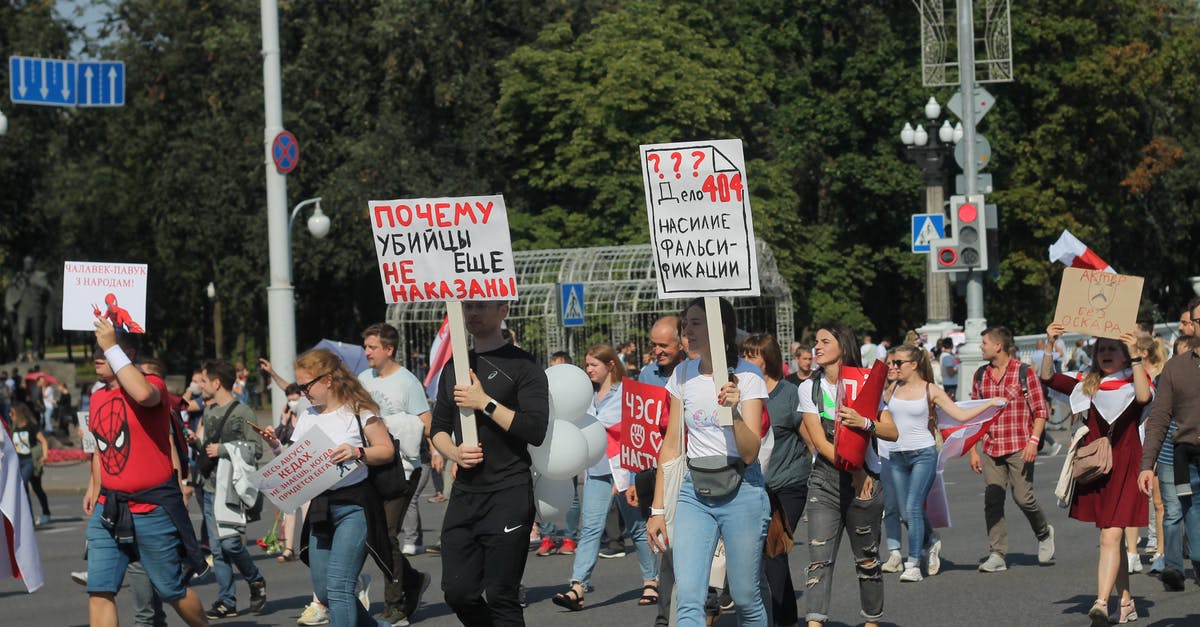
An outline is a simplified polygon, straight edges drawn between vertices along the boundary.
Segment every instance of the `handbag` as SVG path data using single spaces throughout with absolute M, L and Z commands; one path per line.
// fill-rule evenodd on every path
M 1054 492 L 1058 502 L 1059 507 L 1065 508 L 1069 507 L 1073 499 L 1075 484 L 1075 480 L 1073 472 L 1073 463 L 1080 444 L 1089 431 L 1088 427 L 1082 425 L 1073 436 Z
M 781 554 L 789 553 L 794 548 L 794 531 L 791 527 L 781 502 L 776 494 L 772 490 L 767 490 L 770 504 L 771 514 L 764 546 L 764 557 L 773 558 Z
M 406 474 L 400 452 L 400 445 L 393 436 L 392 441 L 394 449 L 392 458 L 388 463 L 367 466 L 368 470 L 368 481 L 384 500 L 393 500 L 401 498 L 407 494 L 411 493 L 409 479 Z M 363 444 L 370 445 L 362 426 L 363 420 L 359 417 L 355 417 Z M 412 477 L 419 477 L 419 473 L 414 472 Z
M 745 462 L 740 458 L 723 455 L 699 457 L 687 460 L 687 466 L 692 472 L 691 474 L 694 488 L 699 495 L 709 498 L 721 498 L 735 494 L 742 481 L 746 466 Z
M 1112 457 L 1111 430 L 1110 426 L 1109 433 L 1078 449 L 1072 462 L 1072 475 L 1077 483 L 1086 485 L 1108 475 L 1112 468 L 1113 462 Z
M 679 495 L 681 491 L 687 468 L 687 458 L 685 444 L 686 419 L 680 416 L 680 432 L 678 444 L 679 455 L 675 458 L 660 464 L 659 467 L 662 472 L 664 521 L 668 539 L 674 539 L 674 525 Z M 681 369 L 677 368 L 677 378 L 682 387 L 683 379 Z

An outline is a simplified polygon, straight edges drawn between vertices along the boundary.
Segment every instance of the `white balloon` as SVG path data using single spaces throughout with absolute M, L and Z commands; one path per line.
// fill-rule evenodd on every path
M 608 439 L 607 433 L 603 425 L 592 416 L 586 414 L 576 421 L 587 444 L 587 467 L 594 465 L 604 458 L 606 454 Z
M 530 446 L 529 450 L 534 469 L 549 479 L 569 479 L 587 467 L 587 442 L 577 426 L 565 420 L 557 419 L 550 422 L 543 445 L 536 447 Z
M 591 381 L 583 370 L 571 364 L 559 364 L 546 369 L 549 389 L 549 406 L 551 418 L 572 421 L 585 414 L 590 406 L 594 395 L 594 389 Z
M 565 522 L 565 514 L 571 505 L 574 494 L 574 487 L 572 481 L 551 479 L 543 476 L 537 479 L 534 489 L 538 516 L 541 522 Z

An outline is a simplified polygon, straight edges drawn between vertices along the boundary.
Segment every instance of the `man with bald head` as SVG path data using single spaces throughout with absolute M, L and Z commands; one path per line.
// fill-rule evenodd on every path
M 654 359 L 654 364 L 643 369 L 637 378 L 639 382 L 665 387 L 667 381 L 672 374 L 675 366 L 687 358 L 681 339 L 681 320 L 676 316 L 664 316 L 656 321 L 650 332 L 651 352 Z

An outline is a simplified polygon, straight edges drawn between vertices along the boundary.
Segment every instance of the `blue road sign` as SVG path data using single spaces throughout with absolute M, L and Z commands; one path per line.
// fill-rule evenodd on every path
M 77 104 L 80 107 L 112 107 L 123 106 L 125 102 L 125 67 L 122 61 L 97 61 L 93 62 L 78 62 Z
M 927 253 L 931 252 L 930 242 L 935 239 L 945 238 L 945 216 L 941 214 L 913 214 L 911 225 L 911 249 L 913 253 Z
M 75 61 L 12 56 L 10 60 L 10 98 L 14 104 L 28 104 L 58 106 L 74 106 L 76 99 L 76 89 L 77 65 Z
M 561 306 L 562 324 L 566 327 L 577 327 L 584 326 L 585 315 L 584 286 L 581 282 L 570 284 L 561 284 Z

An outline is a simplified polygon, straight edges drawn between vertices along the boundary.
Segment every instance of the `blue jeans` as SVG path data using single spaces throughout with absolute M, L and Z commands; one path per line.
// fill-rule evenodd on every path
M 881 478 L 883 485 L 884 509 L 883 522 L 886 535 L 886 545 L 888 552 L 894 551 L 899 552 L 902 548 L 901 536 L 902 532 L 900 513 L 900 507 L 890 468 L 890 458 L 881 458 Z
M 259 581 L 263 578 L 245 546 L 240 533 L 217 540 L 218 530 L 215 518 L 214 494 L 205 490 L 203 494 L 205 519 L 210 533 L 210 544 L 214 561 L 213 569 L 218 588 L 218 600 L 231 607 L 236 607 L 236 590 L 233 577 L 233 566 L 235 565 L 248 583 Z
M 937 454 L 936 447 L 932 446 L 921 449 L 908 451 L 890 451 L 889 467 L 892 477 L 892 485 L 895 489 L 897 502 L 900 508 L 901 516 L 908 526 L 908 553 L 910 562 L 919 562 L 922 549 L 927 545 L 933 531 L 925 513 L 924 504 L 935 478 Z
M 133 514 L 136 548 L 139 559 L 157 595 L 163 602 L 171 603 L 185 597 L 188 582 L 182 574 L 183 559 L 179 532 L 163 508 L 159 507 L 145 514 Z M 88 522 L 86 532 L 87 546 L 88 582 L 86 588 L 89 593 L 115 593 L 120 589 L 130 562 L 130 552 L 118 546 L 114 536 L 101 523 L 102 507 L 98 504 Z
M 1182 539 L 1184 526 L 1189 539 L 1190 557 L 1193 562 L 1200 561 L 1200 541 L 1193 541 L 1193 537 L 1200 539 L 1200 502 L 1193 508 L 1193 500 L 1200 496 L 1200 472 L 1194 464 L 1190 469 L 1190 478 L 1193 491 L 1193 496 L 1178 496 L 1175 485 L 1173 469 L 1170 465 L 1159 464 L 1156 468 L 1164 507 L 1162 543 L 1165 567 L 1184 571 Z
M 361 506 L 345 504 L 330 504 L 330 515 L 333 526 L 332 537 L 322 537 L 309 533 L 309 557 L 310 575 L 314 593 L 319 601 L 329 609 L 331 625 L 335 627 L 366 626 L 373 627 L 377 624 L 365 608 L 358 601 L 355 594 L 356 581 L 363 567 L 367 552 L 366 542 L 367 526 L 366 516 Z
M 705 606 L 711 565 L 718 538 L 724 538 L 729 592 L 736 606 L 741 627 L 767 627 L 768 619 L 761 583 L 763 546 L 770 518 L 770 508 L 759 464 L 755 463 L 747 468 L 741 484 L 735 494 L 720 498 L 706 498 L 696 494 L 689 471 L 685 476 L 680 492 L 671 542 L 674 565 L 677 620 L 680 627 L 705 626 Z
M 598 557 L 601 536 L 604 529 L 609 508 L 615 497 L 623 518 L 626 522 L 626 530 L 633 539 L 644 581 L 653 581 L 658 577 L 657 561 L 648 544 L 644 521 L 639 510 L 629 505 L 622 494 L 613 494 L 613 475 L 586 476 L 580 507 L 580 524 L 579 541 L 574 560 L 571 582 L 580 582 L 587 589 Z

